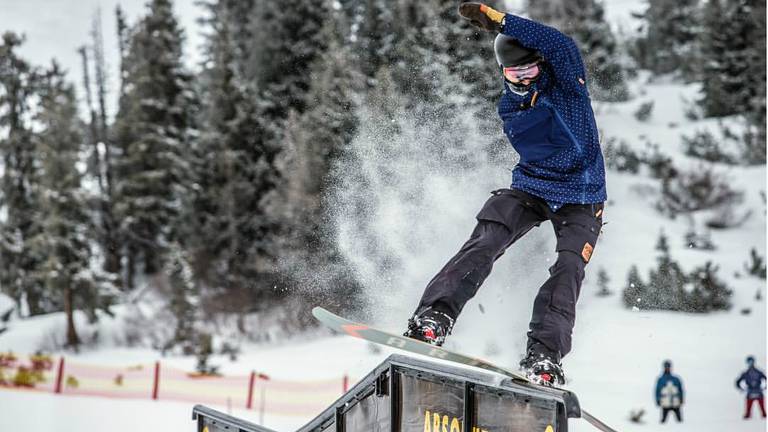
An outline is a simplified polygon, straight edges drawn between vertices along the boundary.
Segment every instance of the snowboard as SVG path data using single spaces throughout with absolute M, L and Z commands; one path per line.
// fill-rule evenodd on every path
M 410 352 L 474 367 L 500 374 L 508 377 L 517 382 L 532 385 L 537 385 L 529 380 L 525 375 L 515 371 L 495 365 L 487 361 L 455 352 L 414 339 L 380 330 L 361 323 L 354 322 L 331 312 L 321 307 L 314 307 L 312 311 L 313 316 L 325 326 L 337 332 L 375 343 L 400 349 Z M 581 408 L 581 417 L 602 432 L 618 432 L 610 427 Z

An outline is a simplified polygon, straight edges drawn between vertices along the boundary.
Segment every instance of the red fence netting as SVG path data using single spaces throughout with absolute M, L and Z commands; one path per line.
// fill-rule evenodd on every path
M 253 373 L 246 375 L 202 375 L 165 365 L 160 362 L 125 366 L 107 366 L 83 363 L 60 357 L 36 356 L 15 356 L 11 354 L 0 354 L 0 388 L 21 388 L 34 391 L 57 393 L 64 395 L 76 395 L 124 398 L 170 400 L 254 409 L 271 414 L 307 416 L 318 413 L 338 398 L 348 384 L 348 377 L 340 377 L 332 379 L 295 381 L 274 379 L 263 373 Z

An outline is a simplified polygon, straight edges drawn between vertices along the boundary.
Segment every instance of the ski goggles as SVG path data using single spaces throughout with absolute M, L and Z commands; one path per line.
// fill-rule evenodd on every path
M 539 63 L 531 63 L 529 64 L 502 68 L 503 74 L 506 79 L 513 83 L 518 83 L 527 80 L 532 81 L 539 77 L 540 71 Z

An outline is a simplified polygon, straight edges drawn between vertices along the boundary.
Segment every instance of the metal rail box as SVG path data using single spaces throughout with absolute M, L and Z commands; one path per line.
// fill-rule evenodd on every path
M 571 392 L 517 382 L 496 374 L 473 368 L 448 365 L 401 355 L 391 355 L 328 408 L 296 432 L 562 432 L 567 432 L 567 419 L 581 416 L 577 397 Z M 198 432 L 271 432 L 270 430 L 197 405 L 193 411 L 193 418 L 198 421 Z

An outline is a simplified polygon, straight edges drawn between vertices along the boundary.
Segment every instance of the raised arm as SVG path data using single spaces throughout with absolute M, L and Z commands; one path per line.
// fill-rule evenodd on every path
M 579 49 L 573 39 L 554 28 L 534 21 L 511 14 L 499 12 L 488 6 L 480 3 L 468 2 L 459 5 L 459 13 L 477 27 L 493 33 L 502 32 L 506 35 L 518 40 L 520 44 L 528 48 L 537 50 L 552 67 L 555 75 L 562 86 L 573 88 L 584 87 L 586 73 Z
M 579 49 L 573 39 L 554 28 L 531 20 L 507 13 L 504 18 L 502 29 L 503 33 L 518 40 L 524 46 L 537 50 L 552 67 L 557 78 L 569 83 L 584 85 L 585 77 L 585 70 Z

